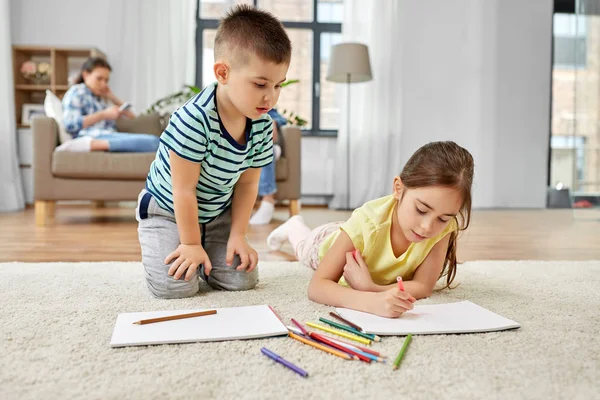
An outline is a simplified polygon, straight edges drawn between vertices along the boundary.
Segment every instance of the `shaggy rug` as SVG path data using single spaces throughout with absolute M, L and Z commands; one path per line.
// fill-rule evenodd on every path
M 110 348 L 109 343 L 117 315 L 126 312 L 268 304 L 273 306 L 287 324 L 292 317 L 301 321 L 316 320 L 333 309 L 307 300 L 306 290 L 312 272 L 296 263 L 262 262 L 259 267 L 260 283 L 254 291 L 232 293 L 211 291 L 206 285 L 196 297 L 179 300 L 153 299 L 144 285 L 142 264 L 117 262 L 89 263 L 0 263 L 0 328 L 2 344 L 0 351 L 0 399 L 84 399 L 269 398 L 364 398 L 457 399 L 510 398 L 543 399 L 554 398 L 587 399 L 600 398 L 600 262 L 520 262 L 470 262 L 459 266 L 457 288 L 438 292 L 420 303 L 427 304 L 469 300 L 521 324 L 518 330 L 478 334 L 415 336 L 399 370 L 394 371 L 390 362 L 385 364 L 343 360 L 284 337 L 255 340 L 116 348 Z M 259 353 L 263 345 L 303 368 L 311 375 L 304 379 Z M 393 360 L 403 341 L 401 337 L 387 337 L 372 347 Z

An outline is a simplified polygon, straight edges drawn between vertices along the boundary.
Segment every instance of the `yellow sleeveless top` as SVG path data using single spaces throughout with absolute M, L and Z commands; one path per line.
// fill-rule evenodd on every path
M 321 245 L 319 249 L 319 260 L 322 260 L 323 256 L 333 244 L 342 230 L 346 232 L 351 239 L 355 247 L 362 255 L 368 267 L 374 283 L 380 285 L 386 285 L 396 282 L 397 275 L 406 280 L 412 279 L 415 271 L 425 259 L 435 244 L 448 234 L 457 230 L 456 220 L 452 219 L 441 233 L 436 236 L 417 243 L 411 243 L 405 253 L 396 258 L 394 254 L 391 243 L 391 231 L 394 208 L 397 201 L 392 194 L 391 195 L 370 201 L 354 211 L 349 219 L 341 226 L 339 230 L 331 234 Z M 348 286 L 343 276 L 338 283 Z

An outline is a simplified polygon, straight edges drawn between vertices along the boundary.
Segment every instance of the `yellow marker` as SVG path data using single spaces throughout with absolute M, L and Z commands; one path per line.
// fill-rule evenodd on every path
M 313 328 L 322 330 L 329 333 L 333 334 L 368 345 L 371 345 L 371 340 L 336 329 L 310 322 L 306 322 L 307 325 Z

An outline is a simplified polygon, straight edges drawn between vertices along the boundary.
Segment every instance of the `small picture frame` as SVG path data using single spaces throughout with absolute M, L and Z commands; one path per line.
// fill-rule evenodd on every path
M 22 109 L 21 124 L 26 125 L 30 125 L 33 117 L 40 115 L 45 116 L 44 104 L 23 104 Z

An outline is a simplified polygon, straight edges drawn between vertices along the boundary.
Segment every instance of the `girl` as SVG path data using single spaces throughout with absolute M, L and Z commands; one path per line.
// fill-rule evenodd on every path
M 267 239 L 268 246 L 276 251 L 289 239 L 301 264 L 316 269 L 308 288 L 308 296 L 312 301 L 333 306 L 349 308 L 388 317 L 396 317 L 413 308 L 414 300 L 430 296 L 438 279 L 446 274 L 446 287 L 450 286 L 456 274 L 456 245 L 458 232 L 467 229 L 470 221 L 471 191 L 474 169 L 473 158 L 469 152 L 453 142 L 432 142 L 418 149 L 408 161 L 400 175 L 393 179 L 393 194 L 368 202 L 354 211 L 347 222 L 326 224 L 311 231 L 300 216 L 295 216 L 273 231 Z M 399 275 L 405 280 L 405 291 L 399 290 L 396 280 Z
M 81 74 L 76 80 L 74 85 L 69 88 L 62 100 L 63 110 L 63 122 L 66 130 L 75 140 L 69 140 L 56 149 L 60 151 L 99 151 L 122 152 L 156 152 L 159 144 L 159 137 L 149 134 L 137 134 L 116 132 L 116 120 L 124 115 L 130 118 L 136 117 L 126 109 L 122 110 L 118 108 L 123 104 L 112 92 L 108 84 L 110 76 L 111 68 L 107 61 L 101 58 L 90 58 L 83 64 Z M 114 104 L 109 106 L 108 102 Z

